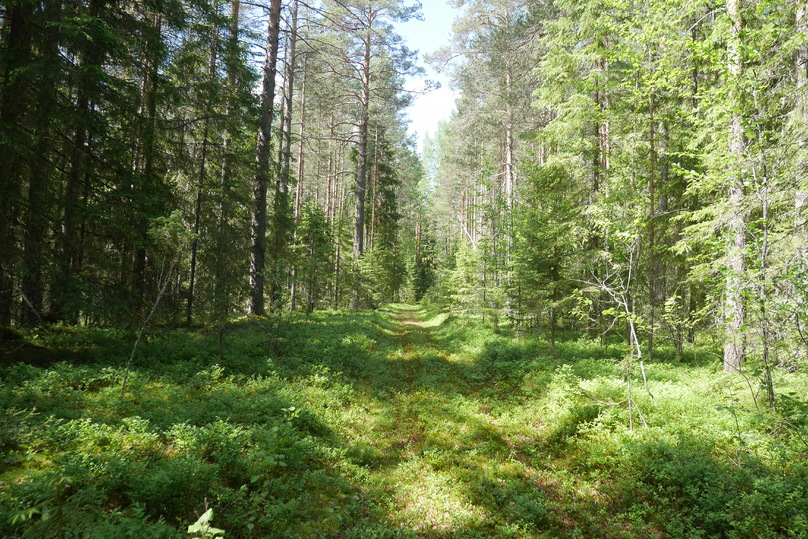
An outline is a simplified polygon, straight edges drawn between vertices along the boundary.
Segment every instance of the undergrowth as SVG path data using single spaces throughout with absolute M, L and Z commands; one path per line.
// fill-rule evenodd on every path
M 801 372 L 777 372 L 778 413 L 758 409 L 758 380 L 725 374 L 704 349 L 700 361 L 678 362 L 662 348 L 657 361 L 645 365 L 647 388 L 636 366 L 631 373 L 634 388 L 631 410 L 627 402 L 625 346 L 568 335 L 556 343 L 556 359 L 541 336 L 510 338 L 475 321 L 412 306 L 393 305 L 376 312 L 335 312 L 267 319 L 244 319 L 213 331 L 205 328 L 153 330 L 135 358 L 126 396 L 119 391 L 131 336 L 119 331 L 85 328 L 53 328 L 26 335 L 28 341 L 55 356 L 64 351 L 67 360 L 39 366 L 19 363 L 0 365 L 0 528 L 9 537 L 198 537 L 218 528 L 228 537 L 648 537 L 808 537 L 808 423 L 805 404 L 808 381 Z

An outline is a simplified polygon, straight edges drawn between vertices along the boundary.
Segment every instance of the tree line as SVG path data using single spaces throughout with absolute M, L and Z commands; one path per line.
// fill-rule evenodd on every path
M 475 312 L 499 321 L 506 317 L 516 327 L 545 329 L 554 341 L 557 330 L 575 327 L 597 337 L 620 333 L 636 345 L 636 357 L 652 357 L 657 343 L 671 344 L 679 357 L 698 330 L 709 329 L 723 344 L 723 368 L 737 371 L 746 360 L 763 369 L 771 389 L 771 369 L 777 365 L 793 367 L 805 361 L 808 288 L 806 278 L 806 82 L 808 78 L 808 22 L 804 3 L 787 0 L 729 0 L 725 2 L 666 0 L 599 0 L 536 2 L 520 0 L 466 0 L 451 45 L 431 57 L 434 66 L 450 70 L 460 94 L 456 113 L 426 145 L 425 158 L 433 217 L 428 228 L 439 264 L 438 295 L 451 298 L 457 309 Z
M 60 1 L 11 0 L 3 3 L 0 40 L 0 325 L 53 323 L 118 324 L 146 317 L 154 306 L 161 322 L 175 324 L 224 321 L 234 311 L 261 314 L 282 308 L 369 307 L 398 296 L 413 246 L 402 239 L 401 228 L 419 203 L 415 188 L 422 172 L 401 112 L 412 98 L 402 90 L 404 76 L 418 72 L 414 52 L 406 49 L 392 24 L 418 15 L 419 5 L 393 0 L 379 2 L 330 0 L 308 3 L 297 0 L 256 2 L 234 0 Z
M 799 366 L 808 352 L 806 246 L 806 90 L 808 59 L 806 7 L 795 0 L 708 0 L 581 1 L 462 0 L 451 46 L 430 56 L 435 67 L 450 70 L 458 94 L 457 111 L 418 156 L 406 131 L 404 77 L 420 73 L 415 54 L 403 44 L 393 25 L 420 15 L 418 2 L 350 0 L 241 2 L 237 0 L 47 1 L 13 0 L 2 5 L 0 85 L 0 324 L 76 323 L 115 324 L 142 315 L 162 297 L 157 314 L 166 323 L 218 322 L 239 311 L 258 314 L 285 309 L 362 308 L 404 298 L 437 300 L 521 330 L 545 329 L 553 347 L 558 330 L 586 330 L 594 339 L 623 334 L 641 357 L 652 358 L 657 344 L 670 344 L 680 357 L 702 329 L 722 342 L 724 369 L 736 371 L 748 360 L 762 367 L 770 383 L 773 366 Z

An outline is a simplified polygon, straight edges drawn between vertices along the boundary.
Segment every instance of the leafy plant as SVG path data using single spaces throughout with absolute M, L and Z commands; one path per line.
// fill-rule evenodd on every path
M 187 533 L 192 537 L 196 537 L 202 539 L 216 539 L 224 537 L 225 531 L 221 529 L 213 527 L 210 523 L 213 518 L 213 509 L 209 508 L 201 515 L 195 523 L 188 526 Z

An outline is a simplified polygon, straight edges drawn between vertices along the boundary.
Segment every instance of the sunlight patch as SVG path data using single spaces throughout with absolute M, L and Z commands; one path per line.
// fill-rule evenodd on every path
M 449 474 L 434 470 L 420 457 L 414 457 L 397 468 L 392 478 L 399 489 L 396 494 L 396 500 L 400 508 L 400 520 L 406 526 L 419 532 L 432 531 L 447 532 L 465 523 L 474 521 L 481 522 L 486 516 L 481 509 L 467 502 L 461 488 L 463 484 Z
M 442 325 L 447 319 L 450 316 L 448 312 L 443 312 L 420 324 L 421 327 L 428 328 L 438 327 Z

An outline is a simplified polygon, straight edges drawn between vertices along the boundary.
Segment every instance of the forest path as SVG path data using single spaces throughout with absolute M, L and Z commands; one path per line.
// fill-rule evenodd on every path
M 391 370 L 389 398 L 378 402 L 370 418 L 370 436 L 380 457 L 378 466 L 371 467 L 371 484 L 388 494 L 387 514 L 401 526 L 423 534 L 444 536 L 465 529 L 475 529 L 502 508 L 497 505 L 508 496 L 496 492 L 513 488 L 513 480 L 526 488 L 535 476 L 515 455 L 513 439 L 516 433 L 509 433 L 482 393 L 489 382 L 480 374 L 473 355 L 461 349 L 452 349 L 453 340 L 443 326 L 446 314 L 432 315 L 414 306 L 396 305 L 386 309 L 394 328 L 392 339 L 396 346 L 390 348 L 387 358 Z

